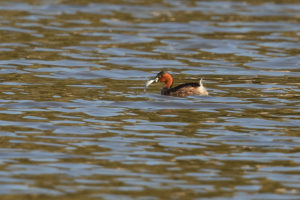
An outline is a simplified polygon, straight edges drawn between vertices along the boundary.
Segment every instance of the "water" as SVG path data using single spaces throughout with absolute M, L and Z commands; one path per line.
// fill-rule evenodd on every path
M 138 199 L 142 200 L 171 199 L 300 199 L 300 119 L 299 115 L 300 67 L 300 5 L 298 1 L 179 1 L 174 0 L 156 1 L 52 1 L 0 1 L 0 59 L 0 140 L 0 199 Z M 160 96 L 161 84 L 152 85 L 144 92 L 145 81 L 157 74 L 162 69 L 173 74 L 176 84 L 203 79 L 210 96 L 181 98 Z

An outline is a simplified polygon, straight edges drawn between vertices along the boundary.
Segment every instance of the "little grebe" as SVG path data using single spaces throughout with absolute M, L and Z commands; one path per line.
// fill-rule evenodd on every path
M 192 95 L 208 95 L 208 93 L 206 89 L 203 85 L 202 83 L 202 79 L 198 82 L 200 83 L 187 83 L 181 84 L 175 87 L 172 87 L 173 83 L 173 78 L 169 73 L 162 71 L 158 73 L 154 79 L 147 81 L 145 86 L 146 88 L 154 82 L 157 83 L 155 82 L 161 81 L 159 82 L 164 82 L 165 84 L 161 91 L 161 94 L 164 95 L 178 96 L 181 97 Z

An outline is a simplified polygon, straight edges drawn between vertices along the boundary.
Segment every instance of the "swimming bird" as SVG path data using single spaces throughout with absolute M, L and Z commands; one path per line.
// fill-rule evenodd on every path
M 153 83 L 162 82 L 166 83 L 165 84 L 161 90 L 161 94 L 164 95 L 183 97 L 191 95 L 208 95 L 207 89 L 203 86 L 202 81 L 202 77 L 199 82 L 200 83 L 187 83 L 181 84 L 175 87 L 172 87 L 173 83 L 173 79 L 172 75 L 166 72 L 162 71 L 156 75 L 154 79 L 151 79 L 146 82 L 145 89 Z

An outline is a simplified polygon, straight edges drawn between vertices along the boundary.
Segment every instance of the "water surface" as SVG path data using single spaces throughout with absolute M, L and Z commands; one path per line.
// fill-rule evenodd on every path
M 299 199 L 300 191 L 300 109 L 299 105 L 300 79 L 300 5 L 298 1 L 179 1 L 174 0 L 138 1 L 46 1 L 24 0 L 20 1 L 0 1 L 0 106 L 0 193 L 1 199 L 138 199 L 142 200 L 171 199 Z M 176 84 L 204 79 L 204 83 L 210 95 L 181 98 L 160 96 L 161 83 L 152 86 L 144 93 L 144 82 L 161 70 L 166 70 L 173 74 Z

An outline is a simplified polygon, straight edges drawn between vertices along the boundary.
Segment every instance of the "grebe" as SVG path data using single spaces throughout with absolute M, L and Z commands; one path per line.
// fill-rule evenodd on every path
M 146 88 L 154 82 L 157 83 L 158 81 L 163 82 L 165 83 L 164 87 L 161 90 L 161 94 L 163 95 L 167 95 L 174 96 L 183 97 L 191 95 L 208 95 L 208 93 L 206 89 L 203 85 L 202 83 L 202 79 L 200 79 L 199 83 L 187 83 L 181 84 L 175 87 L 172 87 L 173 83 L 173 77 L 169 73 L 162 71 L 158 73 L 155 78 L 150 80 L 146 82 L 145 88 Z

